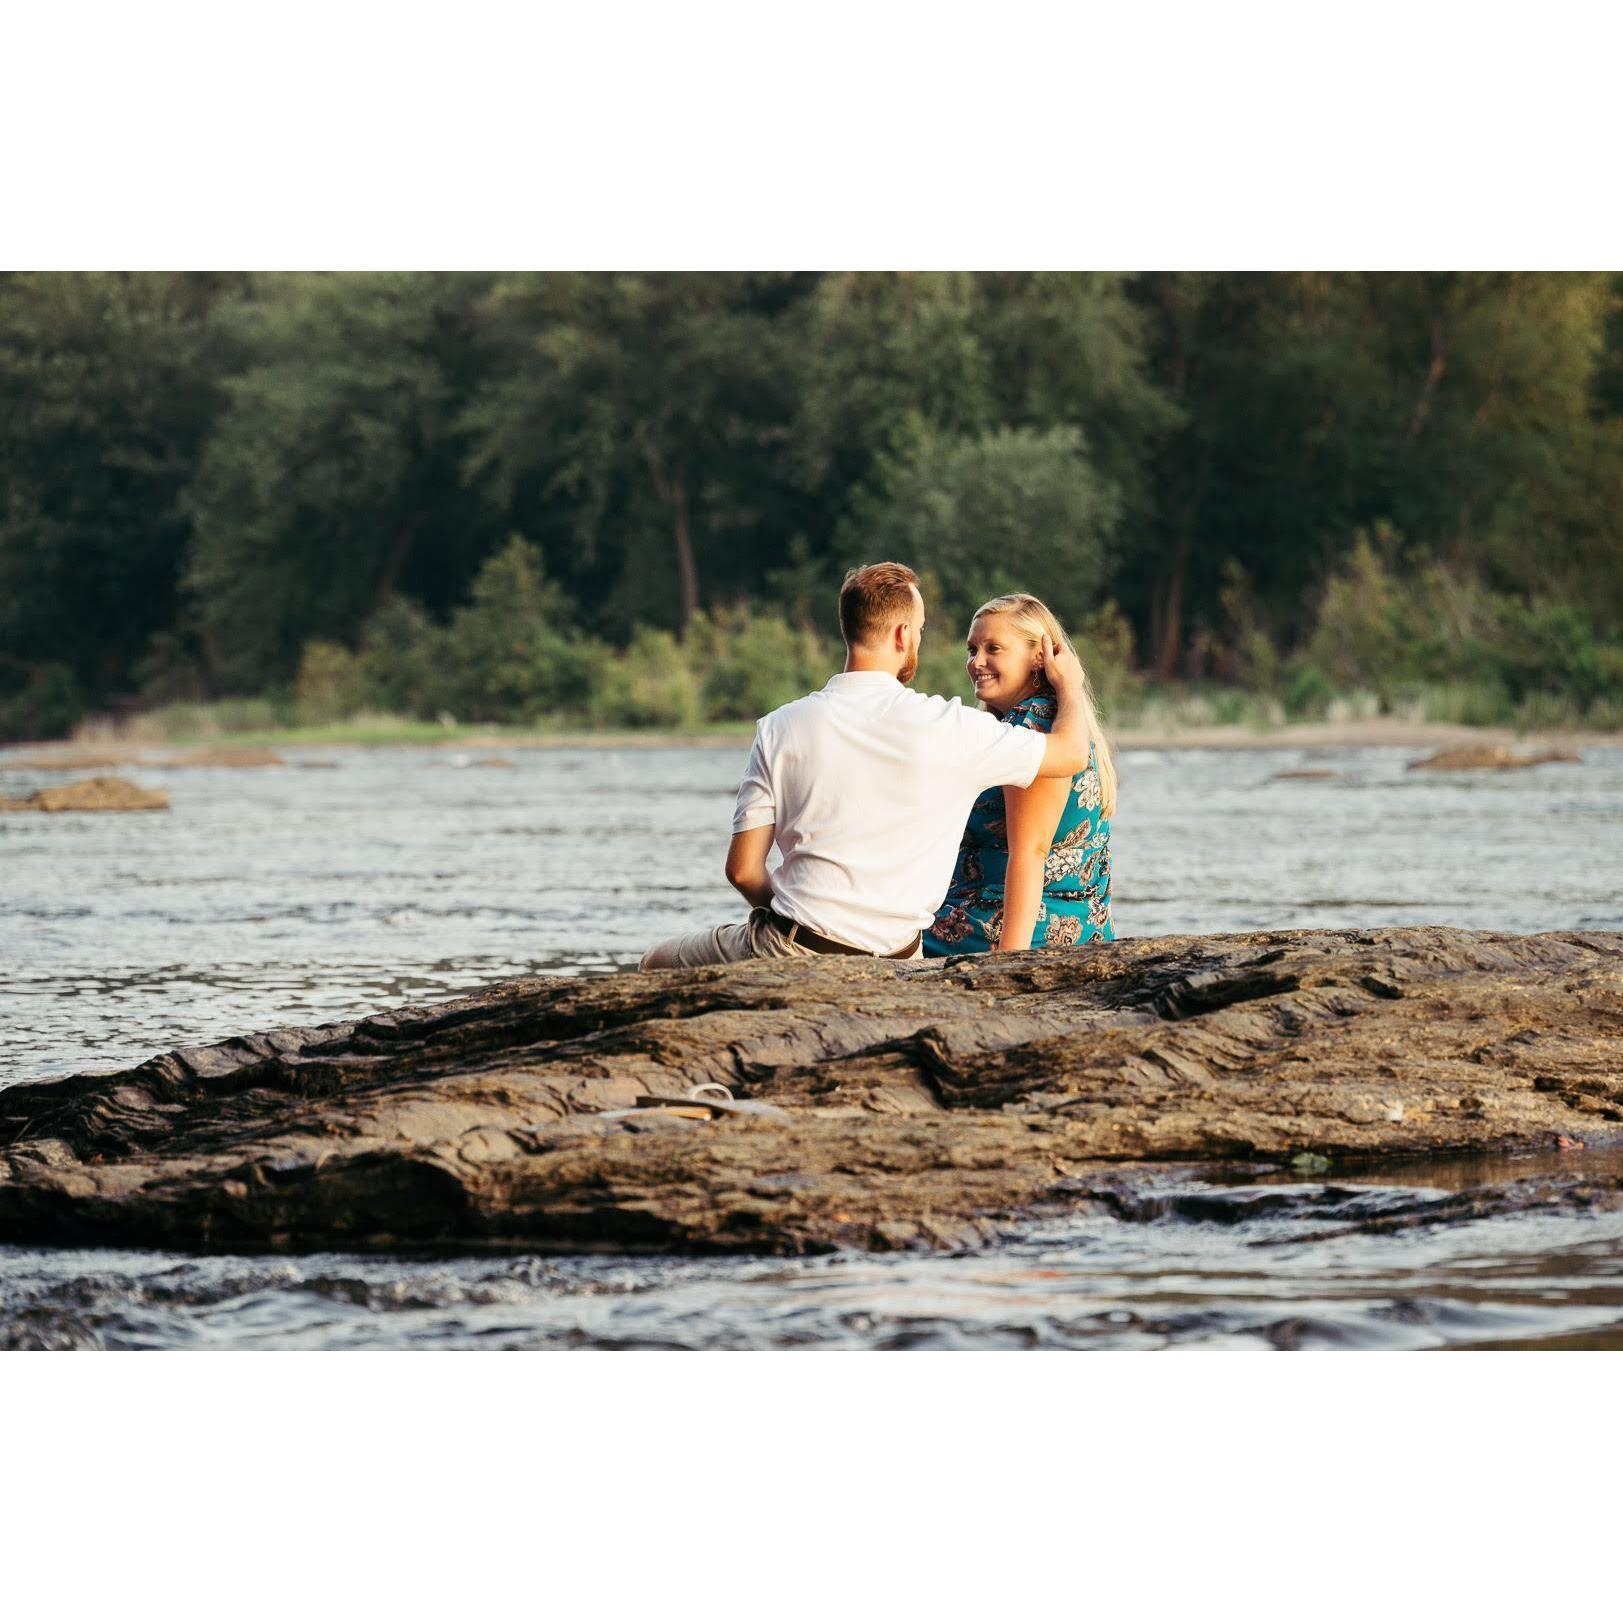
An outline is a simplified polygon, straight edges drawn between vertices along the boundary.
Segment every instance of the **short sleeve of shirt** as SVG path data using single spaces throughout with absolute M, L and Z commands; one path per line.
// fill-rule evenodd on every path
M 996 786 L 1028 787 L 1035 779 L 1042 765 L 1046 750 L 1046 740 L 1043 733 L 1026 726 L 1010 726 L 986 712 L 959 708 L 959 744 L 961 764 L 977 791 Z
M 764 741 L 764 724 L 758 724 L 754 742 L 736 800 L 732 828 L 734 834 L 773 824 L 777 821 L 777 809 L 767 762 L 767 752 Z

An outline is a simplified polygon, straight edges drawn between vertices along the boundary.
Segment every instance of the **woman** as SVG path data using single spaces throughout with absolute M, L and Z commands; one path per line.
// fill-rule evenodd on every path
M 1037 780 L 1027 789 L 991 789 L 973 804 L 951 884 L 923 945 L 925 956 L 1072 946 L 1094 939 L 1114 940 L 1110 894 L 1109 820 L 1115 809 L 1117 777 L 1111 750 L 1100 728 L 1091 693 L 1084 679 L 1084 700 L 1091 743 L 1088 766 L 1072 779 Z M 1070 646 L 1057 620 L 1040 600 L 1024 593 L 994 597 L 976 612 L 967 639 L 967 669 L 981 705 L 1010 725 L 1050 731 L 1057 704 L 1041 669 L 1040 639 L 1045 632 L 1056 646 Z

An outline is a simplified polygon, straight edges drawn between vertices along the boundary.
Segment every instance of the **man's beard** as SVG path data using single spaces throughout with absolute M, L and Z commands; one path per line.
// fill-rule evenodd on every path
M 918 659 L 916 650 L 910 653 L 906 664 L 897 672 L 897 680 L 903 685 L 910 684 L 917 672 Z

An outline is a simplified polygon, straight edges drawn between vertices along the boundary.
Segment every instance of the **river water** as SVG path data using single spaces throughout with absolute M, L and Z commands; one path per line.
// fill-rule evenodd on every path
M 719 870 L 741 747 L 513 750 L 509 766 L 480 765 L 491 752 L 426 749 L 296 751 L 275 768 L 133 767 L 124 775 L 170 794 L 170 813 L 0 816 L 0 1084 L 124 1066 L 167 1048 L 430 1000 L 515 974 L 613 972 L 661 936 L 737 912 Z M 1001 1250 L 971 1256 L 765 1260 L 309 1257 L 268 1259 L 0 1248 L 0 1345 L 209 1346 L 1462 1346 L 1530 1343 L 1623 1346 L 1623 1214 L 1517 1214 L 1376 1234 L 1347 1232 L 1347 1201 L 1424 1201 L 1459 1182 L 1461 1167 L 1444 1164 L 1334 1188 L 1298 1181 L 1287 1199 L 1258 1203 L 1244 1186 L 1136 1221 L 1102 1212 L 1023 1231 Z M 1409 772 L 1414 749 L 1149 750 L 1126 753 L 1113 844 L 1118 934 L 1435 922 L 1515 931 L 1623 928 L 1623 747 L 1586 748 L 1583 762 L 1505 774 Z M 1540 1162 L 1499 1161 L 1471 1167 L 1479 1184 L 1552 1171 Z M 21 795 L 61 776 L 9 769 L 0 750 L 0 794 Z M 1596 1152 L 1579 1152 L 1559 1169 L 1598 1165 Z

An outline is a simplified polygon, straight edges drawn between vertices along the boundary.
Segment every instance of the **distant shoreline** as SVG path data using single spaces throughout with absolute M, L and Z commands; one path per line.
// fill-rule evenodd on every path
M 80 770 L 119 766 L 188 765 L 190 754 L 233 749 L 306 750 L 420 748 L 493 753 L 538 750 L 744 748 L 754 733 L 749 723 L 690 731 L 614 730 L 551 733 L 483 728 L 403 728 L 396 732 L 336 727 L 265 730 L 156 741 L 93 733 L 73 739 L 0 746 L 0 770 Z M 1384 748 L 1436 749 L 1465 744 L 1531 749 L 1555 746 L 1574 748 L 1623 745 L 1623 732 L 1540 730 L 1518 734 L 1511 728 L 1374 720 L 1289 724 L 1269 729 L 1239 726 L 1207 726 L 1176 730 L 1110 729 L 1115 746 L 1123 752 L 1174 749 L 1228 750 Z
M 1520 733 L 1509 727 L 1417 722 L 1388 718 L 1359 721 L 1287 724 L 1273 729 L 1215 726 L 1175 731 L 1155 731 L 1130 728 L 1106 729 L 1119 751 L 1176 748 L 1224 749 L 1439 748 L 1466 744 L 1524 750 L 1552 747 L 1574 748 L 1623 745 L 1623 732 L 1552 729 L 1538 729 Z

